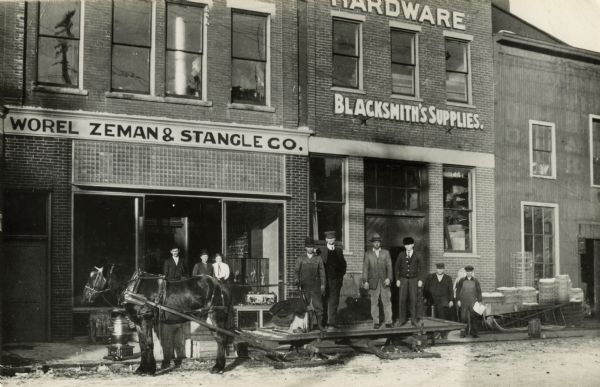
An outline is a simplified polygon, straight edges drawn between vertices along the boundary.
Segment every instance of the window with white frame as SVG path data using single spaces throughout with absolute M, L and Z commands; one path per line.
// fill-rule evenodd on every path
M 554 277 L 555 269 L 555 209 L 554 207 L 548 207 L 540 205 L 529 205 L 523 204 L 523 248 L 525 252 L 531 252 L 533 256 L 534 272 L 534 280 L 536 281 L 542 278 Z
M 451 102 L 469 103 L 470 90 L 469 77 L 470 68 L 469 47 L 469 42 L 450 38 L 445 38 L 446 81 L 446 88 L 447 100 Z
M 268 57 L 268 15 L 238 10 L 232 10 L 231 31 L 232 36 L 231 59 L 231 103 L 238 103 L 260 105 L 268 105 L 267 79 L 269 70 Z
M 111 83 L 111 90 L 146 94 L 150 94 L 150 75 L 152 40 L 152 3 L 147 0 L 114 0 L 113 7 L 112 50 Z
M 310 155 L 310 224 L 311 234 L 315 240 L 324 240 L 324 231 L 336 231 L 337 239 L 341 241 L 344 240 L 343 228 L 344 198 L 344 158 L 334 157 Z
M 417 72 L 416 50 L 417 36 L 415 32 L 401 30 L 395 29 L 391 29 L 391 51 L 392 89 L 392 93 L 397 94 L 411 96 L 416 96 L 417 90 L 416 86 Z
M 79 68 L 80 62 L 81 1 L 61 1 L 59 2 L 39 2 L 39 9 L 37 45 L 38 52 L 37 61 L 37 83 L 65 87 L 78 87 L 80 74 Z
M 556 178 L 555 157 L 555 124 L 537 121 L 529 121 L 530 152 L 530 175 L 535 177 Z
M 166 52 L 166 95 L 202 98 L 203 66 L 203 29 L 204 7 L 193 4 L 184 4 L 167 2 L 166 7 L 166 23 L 167 29 Z
M 463 167 L 444 166 L 443 171 L 444 218 L 444 242 L 446 251 L 472 252 L 472 215 L 473 211 L 472 194 L 472 169 Z
M 356 21 L 334 18 L 333 21 L 332 47 L 333 54 L 332 71 L 332 86 L 360 89 L 360 57 L 361 49 L 360 45 L 361 39 L 361 23 Z
M 590 134 L 590 153 L 591 161 L 590 159 L 591 171 L 591 182 L 592 186 L 600 186 L 600 117 L 596 118 L 591 120 Z

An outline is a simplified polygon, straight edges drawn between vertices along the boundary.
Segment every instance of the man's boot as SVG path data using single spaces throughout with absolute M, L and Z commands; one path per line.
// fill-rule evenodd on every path
M 324 326 L 323 327 L 322 319 L 322 315 L 316 314 L 317 325 L 319 330 L 322 332 L 325 332 L 326 330 Z

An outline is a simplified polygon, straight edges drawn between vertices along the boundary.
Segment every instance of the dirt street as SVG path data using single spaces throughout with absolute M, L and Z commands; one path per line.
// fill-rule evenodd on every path
M 348 360 L 345 364 L 336 366 L 279 370 L 251 360 L 222 375 L 212 375 L 207 372 L 212 364 L 188 361 L 181 370 L 155 377 L 137 377 L 128 366 L 120 369 L 103 367 L 93 370 L 67 369 L 36 374 L 25 374 L 10 378 L 0 379 L 0 387 L 17 386 L 103 386 L 227 386 L 296 386 L 300 387 L 325 385 L 338 387 L 347 386 L 360 387 L 400 385 L 408 386 L 597 386 L 600 382 L 600 338 L 571 338 L 563 339 L 467 344 L 463 345 L 437 346 L 427 350 L 441 353 L 441 359 L 424 359 L 383 361 L 372 355 L 358 355 Z

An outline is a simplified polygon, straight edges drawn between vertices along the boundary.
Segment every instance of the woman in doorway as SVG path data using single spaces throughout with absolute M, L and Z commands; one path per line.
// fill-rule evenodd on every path
M 209 256 L 208 251 L 204 249 L 204 250 L 201 251 L 200 257 L 201 261 L 195 264 L 192 274 L 193 276 L 202 275 L 213 275 L 213 267 L 212 263 L 209 263 L 208 260 Z
M 213 265 L 213 274 L 218 280 L 223 281 L 227 281 L 230 275 L 230 269 L 228 264 L 223 262 L 223 258 L 221 254 L 217 253 L 215 256 L 215 262 Z

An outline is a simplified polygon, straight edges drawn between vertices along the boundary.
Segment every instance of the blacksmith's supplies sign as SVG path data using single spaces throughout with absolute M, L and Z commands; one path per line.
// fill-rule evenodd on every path
M 5 133 L 9 135 L 24 135 L 54 137 L 62 137 L 91 140 L 120 141 L 153 144 L 163 144 L 218 149 L 238 150 L 301 155 L 308 155 L 308 134 L 289 133 L 280 128 L 249 126 L 242 127 L 217 123 L 198 123 L 193 121 L 164 119 L 150 119 L 143 117 L 84 112 L 12 107 L 5 121 Z
M 421 104 L 411 104 L 387 102 L 369 99 L 357 98 L 353 101 L 349 98 L 335 92 L 334 97 L 334 113 L 356 117 L 364 117 L 375 118 L 405 122 L 436 125 L 448 128 L 471 129 L 478 129 L 482 130 L 484 126 L 480 121 L 479 115 L 475 113 L 444 109 L 440 109 L 432 105 L 428 106 Z

